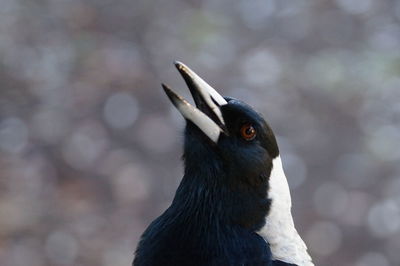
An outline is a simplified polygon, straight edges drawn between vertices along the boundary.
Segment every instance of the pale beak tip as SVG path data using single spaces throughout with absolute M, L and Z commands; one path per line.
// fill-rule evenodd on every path
M 190 70 L 186 65 L 179 61 L 174 61 L 174 64 L 177 69 L 185 79 L 185 76 L 189 76 L 190 77 L 192 75 Z
M 177 60 L 176 61 L 175 59 L 174 64 L 178 69 L 183 67 L 185 65 L 183 63 Z

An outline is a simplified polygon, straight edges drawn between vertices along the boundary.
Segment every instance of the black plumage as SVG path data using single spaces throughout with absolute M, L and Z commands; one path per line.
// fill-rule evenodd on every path
M 248 105 L 232 98 L 225 98 L 226 104 L 219 104 L 211 97 L 222 114 L 221 120 L 199 90 L 199 84 L 181 63 L 177 63 L 178 69 L 185 79 L 195 100 L 197 108 L 211 119 L 221 129 L 217 141 L 213 140 L 194 122 L 186 116 L 186 122 L 183 157 L 185 166 L 184 175 L 171 205 L 164 213 L 151 223 L 142 236 L 135 253 L 134 266 L 183 265 L 294 265 L 272 260 L 270 248 L 267 243 L 257 232 L 265 223 L 271 204 L 268 197 L 269 179 L 272 167 L 272 161 L 279 153 L 278 147 L 273 132 L 261 115 L 256 112 Z M 163 85 L 167 94 L 179 110 L 182 99 L 166 86 Z M 244 138 L 242 134 L 250 134 L 257 132 L 252 140 Z

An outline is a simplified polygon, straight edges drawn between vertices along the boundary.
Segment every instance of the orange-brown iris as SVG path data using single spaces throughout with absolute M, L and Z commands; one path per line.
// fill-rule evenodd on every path
M 242 126 L 240 130 L 241 137 L 248 141 L 253 140 L 256 136 L 256 131 L 254 127 L 250 124 L 246 124 Z

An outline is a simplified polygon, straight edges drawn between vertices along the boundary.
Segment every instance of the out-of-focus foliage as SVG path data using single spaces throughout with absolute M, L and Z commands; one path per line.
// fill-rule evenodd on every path
M 160 89 L 160 82 L 166 82 L 190 99 L 189 92 L 171 62 L 176 59 L 186 63 L 224 94 L 242 99 L 252 105 L 267 117 L 276 133 L 292 192 L 295 222 L 317 265 L 387 266 L 400 264 L 400 2 L 392 0 L 259 0 L 219 1 L 77 0 L 0 0 L 0 265 L 9 266 L 78 265 L 123 266 L 130 265 L 138 238 L 147 225 L 169 205 L 182 174 L 181 154 L 183 120 Z

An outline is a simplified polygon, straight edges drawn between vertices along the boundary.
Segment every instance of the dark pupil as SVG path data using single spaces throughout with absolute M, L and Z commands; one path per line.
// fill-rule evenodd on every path
M 252 135 L 254 131 L 254 128 L 250 126 L 250 127 L 247 128 L 245 132 L 246 132 L 246 135 Z

